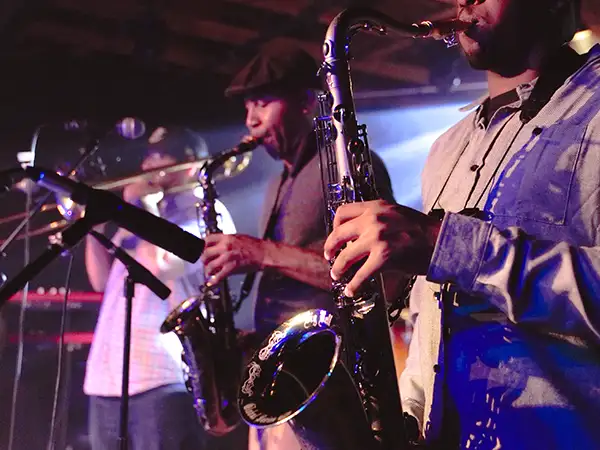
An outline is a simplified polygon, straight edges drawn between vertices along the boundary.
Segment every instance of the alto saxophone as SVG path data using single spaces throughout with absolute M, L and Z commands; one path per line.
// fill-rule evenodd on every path
M 242 352 L 237 342 L 237 333 L 234 323 L 234 307 L 226 279 L 219 283 L 211 286 L 205 284 L 201 287 L 199 295 L 188 298 L 170 313 L 161 326 L 161 333 L 175 332 L 183 346 L 184 373 L 187 387 L 193 396 L 195 409 L 199 422 L 209 434 L 217 436 L 225 435 L 237 427 L 240 422 L 240 418 L 236 405 L 236 397 L 242 369 Z M 205 223 L 206 234 L 221 233 L 218 222 L 218 215 L 215 205 L 218 196 L 214 185 L 213 176 L 214 172 L 231 158 L 253 150 L 260 144 L 259 140 L 251 139 L 219 155 L 205 164 L 200 170 L 199 183 L 203 190 L 203 198 L 199 205 L 199 219 Z
M 238 398 L 242 418 L 252 427 L 263 428 L 288 422 L 304 448 L 324 450 L 403 450 L 418 444 L 419 433 L 414 422 L 403 416 L 381 280 L 374 276 L 359 293 L 350 299 L 342 293 L 350 277 L 346 276 L 343 280 L 333 282 L 332 289 L 337 309 L 335 316 L 326 310 L 309 310 L 290 319 L 268 336 L 245 370 Z M 405 36 L 443 38 L 448 45 L 454 45 L 453 32 L 467 28 L 471 24 L 455 21 L 403 25 L 376 11 L 361 8 L 346 10 L 337 15 L 329 25 L 323 47 L 324 61 L 321 70 L 325 75 L 329 93 L 319 96 L 320 114 L 314 121 L 324 178 L 328 226 L 330 230 L 338 207 L 344 204 L 377 199 L 366 127 L 357 123 L 350 73 L 348 50 L 351 37 L 360 30 L 372 30 L 384 35 L 390 29 Z

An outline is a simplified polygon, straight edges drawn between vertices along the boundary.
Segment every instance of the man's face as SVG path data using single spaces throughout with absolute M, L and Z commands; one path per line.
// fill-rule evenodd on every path
M 268 153 L 275 159 L 288 159 L 293 156 L 285 153 L 295 150 L 292 148 L 294 141 L 306 134 L 306 119 L 301 102 L 278 96 L 262 95 L 245 99 L 246 115 L 246 125 L 252 137 L 263 139 L 263 144 Z
M 459 33 L 459 39 L 462 49 L 473 68 L 480 70 L 489 70 L 508 77 L 520 74 L 528 61 L 529 57 L 539 38 L 538 32 L 542 21 L 540 14 L 543 8 L 548 9 L 551 2 L 544 0 L 457 0 L 457 6 L 458 18 L 464 21 L 474 23 L 465 33 Z
M 151 152 L 142 160 L 141 168 L 144 172 L 175 164 L 177 161 L 173 156 L 159 152 Z M 176 172 L 168 174 L 158 174 L 148 181 L 152 184 L 167 187 L 173 185 L 178 182 L 181 175 Z

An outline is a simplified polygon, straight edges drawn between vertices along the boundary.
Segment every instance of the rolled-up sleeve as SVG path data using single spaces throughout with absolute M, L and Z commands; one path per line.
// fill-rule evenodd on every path
M 600 342 L 600 248 L 571 246 L 567 243 L 537 239 L 514 226 L 501 231 L 488 222 L 454 213 L 447 213 L 443 221 L 427 276 L 428 281 L 439 283 L 452 283 L 461 291 L 486 298 L 512 321 L 516 323 L 536 323 L 547 331 L 587 337 L 591 335 Z

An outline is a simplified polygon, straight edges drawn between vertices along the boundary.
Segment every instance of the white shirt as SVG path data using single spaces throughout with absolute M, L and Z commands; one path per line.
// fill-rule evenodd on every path
M 161 249 L 142 243 L 133 250 L 133 256 L 173 291 L 165 302 L 143 285 L 136 285 L 132 308 L 132 325 L 129 394 L 134 395 L 164 385 L 183 382 L 181 355 L 182 347 L 178 337 L 173 333 L 161 334 L 160 327 L 167 315 L 183 301 L 198 292 L 198 288 L 203 281 L 201 262 L 190 264 Z M 124 265 L 116 259 L 110 271 L 88 359 L 84 383 L 84 392 L 88 395 L 116 397 L 121 396 L 122 367 L 126 301 L 123 294 L 124 281 L 127 275 Z M 179 203 L 177 210 L 170 213 L 171 221 L 190 233 L 199 236 L 204 236 L 204 226 L 195 219 L 188 219 L 195 216 L 195 211 L 182 211 Z M 220 227 L 225 234 L 233 234 L 236 230 L 231 216 L 223 204 L 217 200 L 216 209 L 221 218 Z M 188 206 L 193 209 L 193 203 L 188 202 Z M 177 216 L 183 217 L 180 221 Z

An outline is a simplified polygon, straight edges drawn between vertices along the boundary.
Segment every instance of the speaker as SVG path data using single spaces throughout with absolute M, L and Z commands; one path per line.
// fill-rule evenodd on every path
M 42 450 L 47 448 L 50 431 L 57 373 L 58 345 L 54 343 L 25 344 L 21 376 L 19 384 L 15 412 L 12 450 Z M 83 381 L 89 345 L 83 344 L 67 344 L 64 348 L 61 384 L 58 393 L 54 436 L 55 450 L 90 450 L 87 433 L 88 399 L 83 392 Z M 0 449 L 8 449 L 11 419 L 12 400 L 17 356 L 17 345 L 7 344 L 0 360 Z

